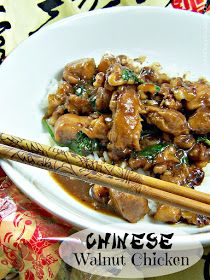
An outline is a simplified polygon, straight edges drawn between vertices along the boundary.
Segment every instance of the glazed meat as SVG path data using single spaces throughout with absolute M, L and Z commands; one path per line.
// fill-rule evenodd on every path
M 84 116 L 80 116 L 73 114 L 65 114 L 58 119 L 55 125 L 55 140 L 60 143 L 64 144 L 71 140 L 76 139 L 76 137 L 77 133 L 81 131 L 82 132 L 88 136 L 89 138 L 106 139 L 107 137 L 108 128 L 104 120 L 104 119 L 103 115 L 96 119 L 93 119 L 89 117 Z
M 101 72 L 106 73 L 107 69 L 116 62 L 117 58 L 116 60 L 116 57 L 110 54 L 105 54 L 101 59 L 101 60 L 98 66 L 98 71 Z
M 198 134 L 206 134 L 210 132 L 210 106 L 208 107 L 201 107 L 196 110 L 195 114 L 194 114 L 188 119 L 189 125 L 191 130 Z
M 115 56 L 111 54 L 104 54 L 97 66 L 93 58 L 85 58 L 71 62 L 64 67 L 62 78 L 56 91 L 51 91 L 48 97 L 48 107 L 43 118 L 43 124 L 50 134 L 56 145 L 66 146 L 69 150 L 81 156 L 115 165 L 137 172 L 144 172 L 148 175 L 162 180 L 191 188 L 197 188 L 203 181 L 205 174 L 203 169 L 210 161 L 210 83 L 202 78 L 196 81 L 190 81 L 185 77 L 170 77 L 162 72 L 160 64 L 156 63 L 151 65 L 143 64 L 145 59 L 140 57 L 134 59 L 122 54 Z M 96 210 L 105 210 L 113 212 L 127 221 L 136 222 L 148 214 L 157 221 L 171 223 L 183 222 L 200 226 L 210 224 L 209 218 L 164 204 L 159 204 L 155 213 L 149 209 L 148 202 L 145 198 L 124 193 L 98 185 L 90 185 L 86 195 Z M 73 194 L 77 193 L 82 201 L 81 191 L 74 189 Z
M 175 183 L 182 186 L 187 185 L 191 187 L 197 186 L 198 185 L 202 182 L 204 175 L 203 171 L 200 168 L 196 167 L 189 167 L 185 164 L 179 164 L 181 165 L 174 166 L 170 169 L 165 171 L 160 177 L 162 180 Z
M 63 83 L 59 85 L 57 90 L 56 94 L 49 94 L 48 97 L 48 111 L 47 113 L 50 117 L 57 108 L 59 106 L 65 103 L 66 100 L 68 95 L 69 95 L 72 90 L 72 89 L 71 85 L 65 82 L 63 82 Z
M 88 114 L 92 112 L 93 110 L 90 103 L 88 99 L 81 96 L 78 96 L 74 94 L 71 94 L 68 99 L 66 103 L 66 104 L 65 108 L 67 109 L 69 113 L 78 114 Z
M 185 149 L 189 149 L 195 144 L 195 140 L 193 136 L 190 134 L 188 135 L 179 135 L 174 138 L 174 144 L 181 148 Z
M 107 136 L 109 129 L 105 121 L 105 120 L 104 116 L 100 116 L 97 118 L 92 120 L 88 128 L 85 127 L 83 130 L 83 131 L 89 138 L 94 139 L 101 139 L 99 140 L 107 139 Z
M 55 140 L 60 143 L 63 144 L 64 144 L 69 141 L 76 138 L 77 133 L 80 131 L 82 131 L 90 125 L 92 119 L 88 117 L 75 115 L 73 114 L 65 114 L 58 118 L 57 122 L 55 124 Z
M 111 92 L 102 87 L 99 87 L 97 91 L 96 98 L 96 110 L 100 112 L 104 112 L 109 111 L 109 106 L 112 94 Z
M 124 219 L 132 223 L 134 223 L 138 221 L 138 220 L 142 218 L 149 212 L 148 203 L 146 199 L 142 197 L 138 197 L 113 190 L 111 188 L 110 193 L 110 204 L 114 207 L 115 211 L 119 213 Z
M 188 155 L 191 161 L 194 162 L 195 162 L 200 165 L 200 163 L 203 163 L 205 167 L 205 165 L 210 161 L 210 148 L 208 148 L 202 143 L 196 143 L 189 152 Z
M 96 71 L 96 67 L 95 62 L 93 58 L 84 58 L 86 59 L 82 59 L 74 61 L 66 65 L 63 74 L 63 79 L 71 84 L 77 84 L 80 80 L 84 80 L 87 81 L 93 79 L 94 75 Z
M 163 222 L 172 223 L 176 223 L 180 220 L 181 216 L 181 211 L 180 209 L 169 205 L 164 205 L 164 204 L 160 206 L 159 206 L 156 213 L 155 212 L 154 218 L 155 220 Z
M 210 85 L 202 82 L 198 82 L 194 84 L 196 95 L 192 100 L 187 102 L 187 109 L 190 110 L 194 110 L 202 106 L 210 106 Z
M 113 148 L 111 153 L 114 153 L 114 149 L 124 151 L 122 150 L 131 149 L 139 150 L 140 148 L 139 142 L 141 130 L 142 126 L 141 127 L 140 107 L 140 103 L 134 87 L 130 86 L 131 87 L 123 87 L 121 88 L 113 94 L 112 99 L 110 105 L 111 110 L 113 114 L 113 122 L 112 127 L 108 135 L 108 137 Z
M 164 109 L 152 106 L 148 106 L 146 110 L 147 110 L 147 121 L 152 124 L 156 126 L 161 130 L 167 133 L 169 133 L 175 135 L 175 136 L 183 134 L 188 134 L 189 132 L 188 124 L 184 115 L 178 111 L 177 111 L 170 109 Z

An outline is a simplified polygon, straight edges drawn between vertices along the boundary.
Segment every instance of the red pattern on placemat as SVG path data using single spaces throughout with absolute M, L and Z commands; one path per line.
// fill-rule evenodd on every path
M 21 273 L 21 279 L 32 280 L 38 279 L 42 280 L 47 279 L 55 279 L 60 270 L 61 262 L 59 254 L 59 243 L 56 239 L 68 236 L 70 233 L 71 226 L 65 224 L 46 211 L 42 209 L 37 205 L 29 200 L 26 196 L 21 193 L 17 188 L 9 179 L 5 177 L 5 173 L 0 169 L 1 177 L 3 181 L 0 185 L 0 276 L 2 271 L 8 272 L 12 267 Z
M 175 8 L 187 10 L 190 10 L 194 12 L 203 13 L 206 4 L 206 0 L 173 0 L 172 2 L 172 6 Z M 208 7 L 207 10 L 208 12 L 210 9 L 210 7 Z

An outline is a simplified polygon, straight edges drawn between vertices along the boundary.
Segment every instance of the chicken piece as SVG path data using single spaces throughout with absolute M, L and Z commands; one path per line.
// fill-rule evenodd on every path
M 140 148 L 139 142 L 141 130 L 142 128 L 140 114 L 139 116 L 140 109 L 140 105 L 139 100 L 136 94 L 135 88 L 131 86 L 123 86 L 118 91 L 113 94 L 112 99 L 110 103 L 110 108 L 113 113 L 113 124 L 111 129 L 108 135 L 108 138 L 113 146 L 113 149 L 121 150 L 122 151 L 128 148 L 139 150 Z
M 66 65 L 63 72 L 63 79 L 71 84 L 76 84 L 81 80 L 86 80 L 84 81 L 92 80 L 96 72 L 96 67 L 95 62 L 93 58 L 85 58 L 83 59 L 77 60 L 70 63 Z
M 210 132 L 210 107 L 201 107 L 196 110 L 196 111 L 188 120 L 189 125 L 191 130 L 198 134 L 206 134 Z
M 155 220 L 163 222 L 172 223 L 176 223 L 180 220 L 181 216 L 181 210 L 179 208 L 164 204 L 160 206 L 159 206 L 156 213 L 155 212 L 154 218 Z
M 188 167 L 187 168 L 186 164 L 180 164 L 182 165 L 175 166 L 169 170 L 168 170 L 161 175 L 160 178 L 160 179 L 168 182 L 172 182 L 177 184 L 180 185 L 185 185 L 187 183 L 187 179 L 190 173 Z
M 157 90 L 155 85 L 151 83 L 145 83 L 138 86 L 138 91 L 141 91 L 147 94 L 148 93 L 150 93 L 152 97 L 153 96 L 155 95 Z
M 146 111 L 147 109 L 147 121 L 151 124 L 155 124 L 158 128 L 164 132 L 175 135 L 175 136 L 183 134 L 189 134 L 189 131 L 188 124 L 184 115 L 181 113 L 175 110 L 171 109 L 164 109 L 156 107 L 151 106 L 147 106 Z
M 59 106 L 64 104 L 67 97 L 72 91 L 72 86 L 66 82 L 65 81 L 59 85 L 57 90 L 55 94 L 49 94 L 48 97 L 48 109 L 47 116 L 50 117 L 57 108 Z
M 52 126 L 54 126 L 59 117 L 63 115 L 65 111 L 65 106 L 63 105 L 61 105 L 57 107 L 54 111 L 49 119 L 49 124 Z
M 91 121 L 91 122 L 88 128 L 84 128 L 83 131 L 89 138 L 94 139 L 96 138 L 101 140 L 105 139 L 105 140 L 107 139 L 107 135 L 109 130 L 108 126 L 105 121 L 105 117 L 102 115 L 97 118 Z
M 196 225 L 198 227 L 202 227 L 210 224 L 210 219 L 208 217 L 201 215 L 197 215 L 194 213 L 186 211 L 182 211 L 182 219 L 189 224 Z
M 197 143 L 197 145 L 196 143 L 190 151 L 189 151 L 188 155 L 191 161 L 198 162 L 210 162 L 210 149 L 206 149 L 208 148 L 202 143 Z
M 197 225 L 197 215 L 194 213 L 187 211 L 182 211 L 181 214 L 183 220 L 186 221 L 187 221 L 188 225 L 189 224 Z
M 142 136 L 140 142 L 141 149 L 143 149 L 149 146 L 157 145 L 158 144 L 162 141 L 161 140 L 159 136 L 147 134 L 147 135 Z
M 138 158 L 131 157 L 129 160 L 129 167 L 135 170 L 136 169 L 142 168 L 143 169 L 146 171 L 150 170 L 152 168 L 153 164 L 152 162 L 145 157 L 136 157 Z
M 193 166 L 189 167 L 185 164 L 181 164 L 181 165 L 174 166 L 169 170 L 165 171 L 160 177 L 160 179 L 166 181 L 175 183 L 179 185 L 185 185 L 189 187 L 194 187 L 200 185 L 202 182 L 204 177 L 204 173 L 203 170 L 197 167 Z
M 106 123 L 105 124 L 104 116 L 100 116 L 100 117 L 96 119 L 92 119 L 91 117 L 81 116 L 80 116 L 73 114 L 65 114 L 59 118 L 55 124 L 55 140 L 60 143 L 64 144 L 70 140 L 75 139 L 78 132 L 82 132 L 86 134 L 89 138 L 94 139 L 107 139 L 108 129 L 108 127 Z
M 175 163 L 179 163 L 179 160 L 176 155 L 176 150 L 174 146 L 170 145 L 171 146 L 166 147 L 163 151 L 156 156 L 154 160 L 154 164 L 166 163 L 170 163 L 171 162 L 175 164 Z
M 101 59 L 101 60 L 98 66 L 98 72 L 101 72 L 106 73 L 107 69 L 113 64 L 116 63 L 116 57 L 110 54 L 105 54 Z
M 49 124 L 53 126 L 54 126 L 59 117 L 63 115 L 65 111 L 65 107 L 62 105 L 60 106 L 58 106 L 55 110 L 52 115 L 49 119 Z
M 181 148 L 185 149 L 189 149 L 195 144 L 195 140 L 193 136 L 190 134 L 188 135 L 180 135 L 175 137 L 174 140 L 174 144 Z
M 109 204 L 113 207 L 114 207 L 115 211 L 126 220 L 132 223 L 135 223 L 146 215 L 149 211 L 148 205 L 148 201 L 144 198 L 143 197 L 139 197 L 129 194 L 124 193 L 111 189 L 110 190 L 110 200 Z
M 102 72 L 98 72 L 100 73 L 97 73 L 95 77 L 95 81 L 93 82 L 93 86 L 97 88 L 102 87 L 103 87 L 105 80 L 105 74 Z
M 61 97 L 60 99 L 57 95 L 56 97 L 56 94 L 49 94 L 48 97 L 48 108 L 47 117 L 49 117 L 55 112 L 57 108 L 65 102 Z
M 159 174 L 159 175 L 164 173 L 167 169 L 167 164 L 163 163 L 159 163 L 161 164 L 156 164 L 153 169 L 153 173 L 155 174 Z
M 54 130 L 55 132 L 55 140 L 59 143 L 64 144 L 70 140 L 71 140 L 75 139 L 77 134 L 79 131 L 83 131 L 85 127 L 86 128 L 89 127 L 90 124 L 92 120 L 90 117 L 80 116 L 73 114 L 65 114 L 58 118 L 58 119 L 55 124 Z
M 127 81 L 122 78 L 122 70 L 123 68 L 121 64 L 117 63 L 113 65 L 109 68 L 109 70 L 107 74 L 107 80 L 109 85 L 112 86 L 118 86 L 122 85 L 127 84 Z
M 189 100 L 186 104 L 187 109 L 190 110 L 194 110 L 202 106 L 210 106 L 210 85 L 205 83 L 199 82 L 195 83 L 194 86 L 196 91 L 196 95 L 195 98 L 190 101 Z
M 109 106 L 112 94 L 111 92 L 102 87 L 99 87 L 97 91 L 96 98 L 96 110 L 100 112 L 108 111 L 109 110 Z
M 65 97 L 69 94 L 72 93 L 73 89 L 71 85 L 68 83 L 64 81 L 61 83 L 60 83 L 56 92 L 56 95 L 61 97 Z
M 180 163 L 180 161 L 176 155 L 176 150 L 174 146 L 169 146 L 165 148 L 163 152 L 159 153 L 155 158 L 153 162 L 154 166 L 153 171 L 155 174 L 161 174 L 165 172 L 166 170 L 175 165 L 179 163 Z
M 93 110 L 92 105 L 91 107 L 90 101 L 86 98 L 82 96 L 78 96 L 74 94 L 71 94 L 68 99 L 65 105 L 69 113 L 78 114 L 90 114 Z
M 94 199 L 103 204 L 107 204 L 109 200 L 109 189 L 105 187 L 95 184 L 91 189 L 91 194 L 93 198 Z
M 142 156 L 137 154 L 135 158 L 135 156 L 130 158 L 129 161 L 129 166 L 133 169 L 143 168 L 145 170 L 152 170 L 156 174 L 160 174 L 164 173 L 167 169 L 175 165 L 180 163 L 180 159 L 176 156 L 176 152 L 177 152 L 174 146 L 169 146 L 167 147 L 166 147 L 156 155 L 153 156 L 153 158 L 145 157 L 147 156 Z M 151 148 L 148 145 L 147 148 Z

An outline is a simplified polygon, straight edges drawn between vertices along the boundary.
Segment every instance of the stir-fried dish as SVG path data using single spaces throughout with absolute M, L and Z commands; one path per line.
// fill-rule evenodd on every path
M 81 59 L 67 64 L 64 69 L 62 79 L 55 93 L 49 94 L 48 99 L 48 108 L 43 121 L 54 140 L 56 144 L 67 147 L 72 151 L 81 155 L 115 164 L 138 172 L 142 170 L 157 178 L 191 188 L 195 188 L 201 184 L 205 175 L 203 169 L 210 161 L 210 83 L 203 79 L 193 82 L 189 81 L 184 77 L 170 77 L 160 71 L 159 65 L 143 66 L 141 59 L 132 59 L 124 55 L 115 56 L 105 53 L 97 67 L 93 58 Z M 180 221 L 201 226 L 209 224 L 210 220 L 206 217 L 185 211 L 169 205 L 159 204 L 153 210 L 147 199 L 123 193 L 97 185 L 89 186 L 86 189 L 86 199 L 81 195 L 81 186 L 74 189 L 73 193 L 82 199 L 89 201 L 97 209 L 110 209 L 129 222 L 136 222 L 148 214 L 156 220 L 171 223 L 176 223 Z M 76 189 L 80 189 L 77 193 Z

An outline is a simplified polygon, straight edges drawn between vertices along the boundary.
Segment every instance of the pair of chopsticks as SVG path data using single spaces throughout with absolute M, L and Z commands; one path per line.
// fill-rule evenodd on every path
M 44 169 L 66 176 L 70 176 L 87 182 L 97 184 L 123 192 L 144 197 L 150 199 L 163 203 L 169 204 L 199 214 L 210 216 L 210 195 L 205 193 L 201 192 L 169 182 L 167 182 L 131 171 L 99 161 L 91 160 L 89 159 L 70 152 L 66 152 L 60 149 L 44 145 L 24 139 L 6 134 L 0 132 L 0 156 L 6 159 L 12 160 Z

